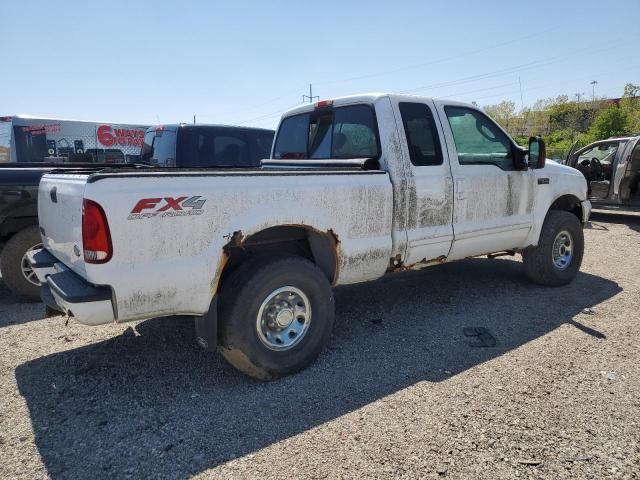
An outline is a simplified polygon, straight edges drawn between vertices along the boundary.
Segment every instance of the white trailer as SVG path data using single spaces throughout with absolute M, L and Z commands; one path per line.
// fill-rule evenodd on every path
M 0 163 L 41 163 L 45 162 L 64 163 L 134 163 L 138 161 L 147 126 L 141 125 L 31 117 L 23 115 L 0 117 Z

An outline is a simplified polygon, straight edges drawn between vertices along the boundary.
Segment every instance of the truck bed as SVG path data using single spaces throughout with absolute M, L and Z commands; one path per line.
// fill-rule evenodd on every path
M 390 258 L 393 203 L 391 182 L 386 172 L 355 167 L 326 167 L 294 168 L 274 167 L 220 170 L 192 169 L 81 169 L 53 172 L 44 176 L 39 190 L 39 213 L 45 248 L 67 267 L 91 284 L 108 286 L 113 290 L 116 320 L 126 321 L 170 314 L 190 314 L 201 315 L 207 311 L 225 262 L 224 251 L 231 244 L 268 229 L 285 225 L 304 228 L 337 239 L 337 271 L 334 283 L 345 284 L 378 278 L 385 272 Z M 82 257 L 82 207 L 84 198 L 100 203 L 108 220 L 114 256 L 106 264 L 85 263 Z

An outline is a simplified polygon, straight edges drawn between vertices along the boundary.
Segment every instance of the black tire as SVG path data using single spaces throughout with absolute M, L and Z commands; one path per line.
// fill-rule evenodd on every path
M 248 375 L 262 380 L 266 380 L 294 373 L 303 369 L 316 359 L 330 338 L 334 320 L 334 298 L 332 289 L 327 278 L 317 266 L 305 258 L 294 256 L 268 259 L 251 260 L 244 264 L 226 280 L 221 296 L 220 335 L 222 356 L 237 369 Z M 286 286 L 295 287 L 305 294 L 310 303 L 311 312 L 307 329 L 298 342 L 286 350 L 272 350 L 261 340 L 257 325 L 258 313 L 263 302 L 276 290 Z
M 573 280 L 580 268 L 584 252 L 584 238 L 582 224 L 575 215 L 567 211 L 551 210 L 546 217 L 542 228 L 538 246 L 525 250 L 522 255 L 526 276 L 534 283 L 547 286 L 559 286 L 567 284 Z M 564 269 L 557 266 L 553 259 L 553 250 L 556 237 L 562 232 L 568 232 L 571 238 L 572 257 Z
M 8 241 L 3 250 L 0 259 L 0 271 L 5 284 L 13 293 L 27 300 L 35 301 L 40 299 L 40 287 L 29 282 L 22 272 L 22 261 L 24 256 L 28 250 L 42 242 L 38 226 L 34 225 L 26 228 L 18 232 Z

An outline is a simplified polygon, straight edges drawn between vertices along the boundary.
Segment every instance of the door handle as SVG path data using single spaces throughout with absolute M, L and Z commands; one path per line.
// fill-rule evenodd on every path
M 456 184 L 455 182 L 456 188 L 455 187 L 456 193 L 456 199 L 460 200 L 464 199 L 464 179 L 456 179 Z

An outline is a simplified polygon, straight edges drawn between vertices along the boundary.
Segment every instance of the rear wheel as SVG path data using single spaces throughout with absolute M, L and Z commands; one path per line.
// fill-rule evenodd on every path
M 35 273 L 28 263 L 26 255 L 29 251 L 37 249 L 42 247 L 42 242 L 38 227 L 35 225 L 24 229 L 17 233 L 8 241 L 3 250 L 0 260 L 0 269 L 5 285 L 15 294 L 29 300 L 40 300 L 40 284 Z
M 582 225 L 576 216 L 569 212 L 557 210 L 551 210 L 545 219 L 542 229 L 538 246 L 523 251 L 523 262 L 526 274 L 529 279 L 537 284 L 553 286 L 565 285 L 573 280 L 580 268 L 584 251 L 584 239 Z
M 285 257 L 272 259 L 259 259 L 243 265 L 226 280 L 221 297 L 221 333 L 222 353 L 226 360 L 236 368 L 248 375 L 265 380 L 294 373 L 306 367 L 318 356 L 330 337 L 334 319 L 334 297 L 328 279 L 316 265 L 303 257 Z

